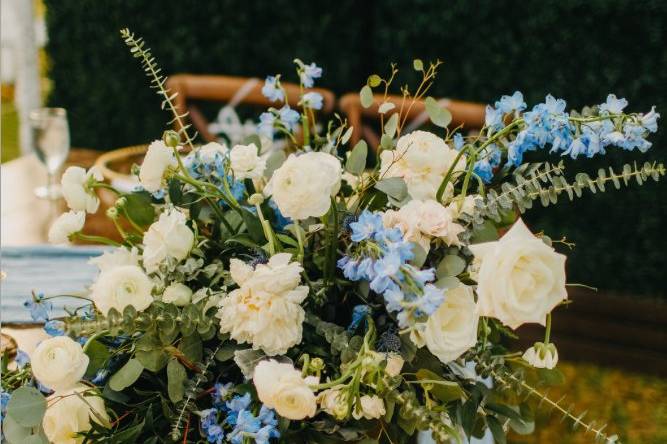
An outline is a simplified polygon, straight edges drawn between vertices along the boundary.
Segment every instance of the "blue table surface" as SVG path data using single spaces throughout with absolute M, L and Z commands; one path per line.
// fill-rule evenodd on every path
M 2 323 L 26 324 L 35 323 L 30 316 L 29 311 L 24 308 L 24 302 L 31 297 L 32 291 L 50 296 L 83 292 L 92 284 L 98 272 L 97 267 L 88 263 L 89 259 L 103 253 L 108 247 L 86 247 L 75 246 L 65 247 L 45 245 L 24 247 L 2 247 L 0 254 L 0 268 L 6 275 L 0 284 L 1 318 Z M 60 298 L 52 299 L 54 309 L 51 317 L 55 318 L 67 314 L 63 307 L 74 308 L 87 304 L 84 300 L 73 298 Z

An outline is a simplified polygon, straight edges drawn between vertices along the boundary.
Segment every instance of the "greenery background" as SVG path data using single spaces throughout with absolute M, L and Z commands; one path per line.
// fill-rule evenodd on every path
M 147 141 L 159 135 L 166 119 L 135 60 L 130 57 L 117 32 L 126 25 L 148 41 L 165 72 L 219 73 L 258 76 L 280 72 L 291 74 L 293 57 L 316 61 L 326 72 L 320 84 L 341 94 L 359 88 L 371 72 L 385 73 L 390 61 L 399 62 L 409 82 L 412 58 L 427 60 L 439 58 L 445 62 L 433 91 L 434 95 L 486 102 L 517 89 L 523 91 L 529 104 L 539 102 L 547 93 L 566 98 L 573 109 L 603 101 L 609 91 L 628 98 L 631 111 L 648 111 L 653 103 L 667 118 L 667 2 L 658 0 L 556 0 L 496 1 L 386 0 L 319 2 L 300 0 L 274 0 L 270 3 L 229 0 L 209 2 L 126 0 L 46 0 L 52 87 L 49 103 L 69 109 L 74 146 L 108 149 Z M 578 244 L 569 259 L 570 280 L 628 294 L 667 298 L 661 275 L 667 268 L 663 227 L 667 214 L 667 186 L 652 183 L 617 193 L 585 197 L 573 203 L 563 202 L 553 208 L 532 211 L 528 217 L 533 226 L 555 237 L 565 236 Z M 576 168 L 589 170 L 638 158 L 639 154 L 614 151 L 599 159 L 577 161 Z M 653 139 L 655 148 L 645 157 L 664 161 L 667 132 L 663 129 Z

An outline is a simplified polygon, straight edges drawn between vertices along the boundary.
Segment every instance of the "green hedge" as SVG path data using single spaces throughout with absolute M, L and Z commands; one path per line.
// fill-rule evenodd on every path
M 567 99 L 571 108 L 601 102 L 609 91 L 628 98 L 631 111 L 645 111 L 654 103 L 667 120 L 667 2 L 659 0 L 530 0 L 521 2 L 492 0 L 465 1 L 407 0 L 313 2 L 301 0 L 191 2 L 177 1 L 45 0 L 50 37 L 48 51 L 51 57 L 54 86 L 50 102 L 70 109 L 73 144 L 104 149 L 147 141 L 161 132 L 165 118 L 140 71 L 118 37 L 118 28 L 128 26 L 149 41 L 165 72 L 223 73 L 261 76 L 277 72 L 290 72 L 293 57 L 316 61 L 326 69 L 322 84 L 340 93 L 357 89 L 369 73 L 386 71 L 389 61 L 398 62 L 408 74 L 411 58 L 419 57 L 425 60 L 440 58 L 445 61 L 433 94 L 486 102 L 518 89 L 524 92 L 530 105 L 550 93 Z M 533 212 L 528 217 L 533 227 L 547 231 L 554 237 L 565 235 L 578 246 L 570 255 L 569 271 L 571 280 L 631 294 L 667 296 L 661 277 L 667 268 L 662 227 L 667 219 L 667 187 L 663 184 L 652 184 L 618 193 L 613 192 Z M 604 164 L 619 165 L 639 154 L 614 151 L 603 158 L 579 162 L 577 167 L 593 170 Z M 663 128 L 654 139 L 654 146 L 647 158 L 666 160 L 667 132 Z

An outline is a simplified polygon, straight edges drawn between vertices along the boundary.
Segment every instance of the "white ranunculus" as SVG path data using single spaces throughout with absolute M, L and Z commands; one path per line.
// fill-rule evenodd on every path
M 419 333 L 421 342 L 443 363 L 447 363 L 456 359 L 476 344 L 479 316 L 472 288 L 462 285 L 448 290 L 445 294 L 445 299 L 436 312 L 431 315 Z
M 192 249 L 194 241 L 194 235 L 192 231 L 186 224 L 186 216 L 180 210 L 173 208 L 162 213 L 157 222 L 153 223 L 144 235 L 143 242 L 145 247 L 143 254 L 143 262 L 144 266 L 149 273 L 156 271 L 164 260 L 168 258 L 173 258 L 180 261 L 186 258 Z
M 533 347 L 526 350 L 523 355 L 522 358 L 535 368 L 540 368 L 553 369 L 556 365 L 558 361 L 558 353 L 554 343 L 545 344 L 540 342 L 536 342 Z
M 64 173 L 61 180 L 61 187 L 64 199 L 71 210 L 78 211 L 86 211 L 89 213 L 95 213 L 99 206 L 99 200 L 95 192 L 94 188 L 90 187 L 91 183 L 98 182 L 103 180 L 102 172 L 95 166 L 91 168 L 87 171 L 83 168 L 76 166 L 70 166 Z
M 429 252 L 431 239 L 440 238 L 448 245 L 460 245 L 458 235 L 465 230 L 462 226 L 454 222 L 454 212 L 433 200 L 421 201 L 415 199 L 410 201 L 398 210 L 388 210 L 383 215 L 383 224 L 389 228 L 399 228 L 406 240 L 419 244 L 425 251 Z
M 498 241 L 476 244 L 469 247 L 475 256 L 474 265 L 478 269 L 476 279 L 478 284 L 477 291 L 481 316 L 495 317 L 514 330 L 524 323 L 538 323 L 545 325 L 546 315 L 567 298 L 565 270 L 565 256 L 556 252 L 531 233 L 520 218 L 507 233 Z
M 302 336 L 302 324 L 306 315 L 300 304 L 308 296 L 309 287 L 300 285 L 303 268 L 299 262 L 290 262 L 291 254 L 281 253 L 271 257 L 267 264 L 260 264 L 253 268 L 236 259 L 230 260 L 231 276 L 240 288 L 234 290 L 221 300 L 219 313 L 221 332 L 227 333 L 239 343 L 251 343 L 254 349 L 262 349 L 268 356 L 283 354 L 291 347 L 300 343 Z
M 228 148 L 223 144 L 215 142 L 210 142 L 195 150 L 195 154 L 197 152 L 201 160 L 208 163 L 214 161 L 217 153 L 223 156 L 226 156 L 228 152 Z
M 138 311 L 142 311 L 149 307 L 153 301 L 152 293 L 153 283 L 140 267 L 135 265 L 122 265 L 100 273 L 97 279 L 91 288 L 91 297 L 96 306 L 102 313 L 106 314 L 112 307 L 122 313 L 125 307 L 131 305 Z
M 230 153 L 230 158 L 231 168 L 236 178 L 241 180 L 246 178 L 255 179 L 261 178 L 266 168 L 266 160 L 262 158 L 258 155 L 258 148 L 254 143 L 247 145 L 237 145 L 233 147 Z
M 173 283 L 164 290 L 162 297 L 162 301 L 166 303 L 171 303 L 177 306 L 185 306 L 191 303 L 192 296 L 193 292 L 190 288 L 185 285 L 181 283 Z
M 86 432 L 91 429 L 93 421 L 104 427 L 110 427 L 110 422 L 103 399 L 99 394 L 94 393 L 91 388 L 83 384 L 79 384 L 69 390 L 56 392 L 48 398 L 48 407 L 42 420 L 42 427 L 49 442 L 56 444 L 80 444 L 83 440 L 83 436 L 77 436 L 78 433 Z
M 50 243 L 57 244 L 69 243 L 69 238 L 72 234 L 80 232 L 85 224 L 86 214 L 84 211 L 69 211 L 69 212 L 61 214 L 54 222 L 51 226 L 48 233 L 48 238 Z
M 274 360 L 264 360 L 257 365 L 254 371 L 253 380 L 259 400 L 268 407 L 273 409 L 281 416 L 288 419 L 298 420 L 314 416 L 317 409 L 316 397 L 306 381 L 301 375 L 301 371 L 297 370 L 290 364 L 278 362 Z
M 163 185 L 164 174 L 167 168 L 176 166 L 177 162 L 172 148 L 168 147 L 162 140 L 156 140 L 150 144 L 140 169 L 139 178 L 141 185 L 148 191 L 152 193 L 158 191 Z
M 57 336 L 45 340 L 40 343 L 32 354 L 31 361 L 31 365 L 32 371 L 35 377 L 39 382 L 53 390 L 65 390 L 70 389 L 78 383 L 86 372 L 90 358 L 84 353 L 81 345 L 77 342 L 66 336 Z
M 138 266 L 140 257 L 137 248 L 132 246 L 131 251 L 124 247 L 120 247 L 110 251 L 105 251 L 102 255 L 92 258 L 88 261 L 89 263 L 97 266 L 101 272 L 107 271 L 119 266 L 128 265 L 133 265 Z
M 376 419 L 381 417 L 386 414 L 384 403 L 382 399 L 376 395 L 363 395 L 360 399 L 360 405 L 355 406 L 352 411 L 353 417 L 358 420 L 362 418 L 369 419 Z
M 336 195 L 340 188 L 342 171 L 340 161 L 335 157 L 329 154 L 318 152 L 309 152 L 298 156 L 292 154 L 273 174 L 263 193 L 271 195 L 283 215 L 292 219 L 301 220 L 311 217 L 320 217 L 328 212 L 331 202 L 331 197 Z
M 410 196 L 414 199 L 424 200 L 435 199 L 437 191 L 449 169 L 453 166 L 458 152 L 447 145 L 444 140 L 429 132 L 423 131 L 415 131 L 399 138 L 395 150 L 383 150 L 380 155 L 381 164 L 380 175 L 385 178 L 398 177 L 405 179 Z M 465 156 L 461 156 L 460 160 L 455 164 L 454 171 L 463 171 L 466 163 Z

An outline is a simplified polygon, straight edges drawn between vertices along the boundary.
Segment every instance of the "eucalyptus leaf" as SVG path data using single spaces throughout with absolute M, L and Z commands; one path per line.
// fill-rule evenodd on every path
M 183 399 L 185 391 L 184 383 L 187 378 L 187 374 L 183 365 L 176 359 L 173 358 L 169 360 L 167 367 L 167 387 L 170 400 L 175 403 L 180 401 Z
M 416 60 L 413 60 L 413 67 L 415 71 L 423 71 L 424 69 L 423 63 L 422 60 L 418 59 L 414 59 Z
M 466 261 L 458 255 L 446 255 L 439 263 L 436 269 L 436 277 L 440 278 L 452 276 L 457 276 L 465 270 L 466 266 Z
M 264 177 L 270 178 L 275 170 L 279 168 L 283 164 L 287 157 L 284 151 L 280 150 L 271 152 L 271 153 L 268 157 L 266 163 L 266 167 L 264 173 Z
M 257 147 L 258 151 L 258 155 L 261 150 L 262 145 L 261 142 L 259 135 L 255 134 L 250 134 L 243 140 L 243 144 L 246 145 L 254 144 Z
M 132 358 L 112 376 L 109 382 L 109 387 L 113 390 L 119 392 L 130 386 L 139 379 L 144 369 L 144 367 L 138 359 Z
M 238 350 L 234 352 L 234 361 L 242 372 L 245 378 L 249 379 L 253 376 L 254 369 L 258 363 L 266 357 L 263 351 L 259 350 L 247 349 L 242 350 Z
M 2 425 L 2 431 L 6 440 L 10 444 L 22 444 L 24 440 L 32 434 L 32 427 L 25 427 L 17 423 L 10 415 L 4 418 Z
M 349 157 L 347 160 L 345 167 L 347 171 L 353 174 L 358 175 L 362 174 L 365 168 L 368 151 L 368 146 L 364 140 L 360 140 L 355 146 L 351 152 Z
M 436 381 L 432 383 L 432 387 L 430 391 L 437 399 L 445 403 L 457 400 L 462 400 L 466 398 L 466 395 L 464 391 L 458 383 L 453 381 L 447 381 L 439 375 L 430 370 L 421 368 L 416 373 L 417 380 Z
M 410 262 L 410 264 L 417 268 L 421 268 L 424 264 L 429 253 L 419 244 L 413 241 L 412 246 L 412 250 L 414 257 Z
M 384 126 L 384 133 L 392 137 L 395 135 L 397 129 L 398 123 L 398 117 L 399 117 L 398 113 L 393 113 L 387 121 Z
M 187 359 L 193 362 L 201 362 L 203 355 L 203 347 L 202 342 L 200 337 L 197 333 L 193 333 L 193 334 L 183 337 L 178 347 L 179 350 L 185 355 Z
M 34 427 L 40 424 L 43 416 L 46 410 L 47 404 L 46 400 L 42 394 L 36 389 L 32 387 L 23 386 L 14 391 L 7 405 L 7 416 L 12 418 L 19 425 L 25 427 Z
M 341 138 L 341 144 L 344 145 L 349 141 L 353 133 L 354 129 L 354 127 L 350 126 L 345 132 Z
M 369 108 L 373 103 L 373 93 L 371 87 L 367 85 L 366 85 L 361 89 L 360 94 L 360 99 L 361 105 L 365 108 Z
M 94 340 L 89 343 L 85 353 L 89 358 L 89 363 L 86 371 L 85 376 L 91 377 L 95 375 L 97 371 L 104 367 L 104 365 L 111 355 L 106 346 L 105 346 L 98 341 Z
M 391 110 L 395 108 L 397 106 L 392 102 L 385 102 L 381 104 L 378 109 L 378 113 L 382 114 L 386 113 Z
M 371 87 L 375 87 L 379 86 L 382 80 L 380 76 L 376 74 L 373 74 L 368 77 L 367 84 Z
M 425 101 L 425 107 L 428 115 L 433 124 L 437 126 L 445 128 L 451 123 L 452 117 L 450 111 L 440 105 L 435 99 L 431 97 L 427 97 Z
M 380 141 L 380 145 L 383 150 L 391 150 L 394 148 L 393 141 L 393 137 L 387 134 L 383 134 Z
M 219 361 L 224 362 L 229 360 L 235 357 L 235 351 L 243 350 L 240 345 L 229 343 L 221 346 L 215 354 L 215 358 Z
M 391 178 L 386 178 L 380 181 L 375 184 L 375 188 L 385 193 L 386 195 L 399 201 L 405 199 L 408 195 L 407 186 L 405 182 L 402 178 L 396 177 L 389 177 Z

